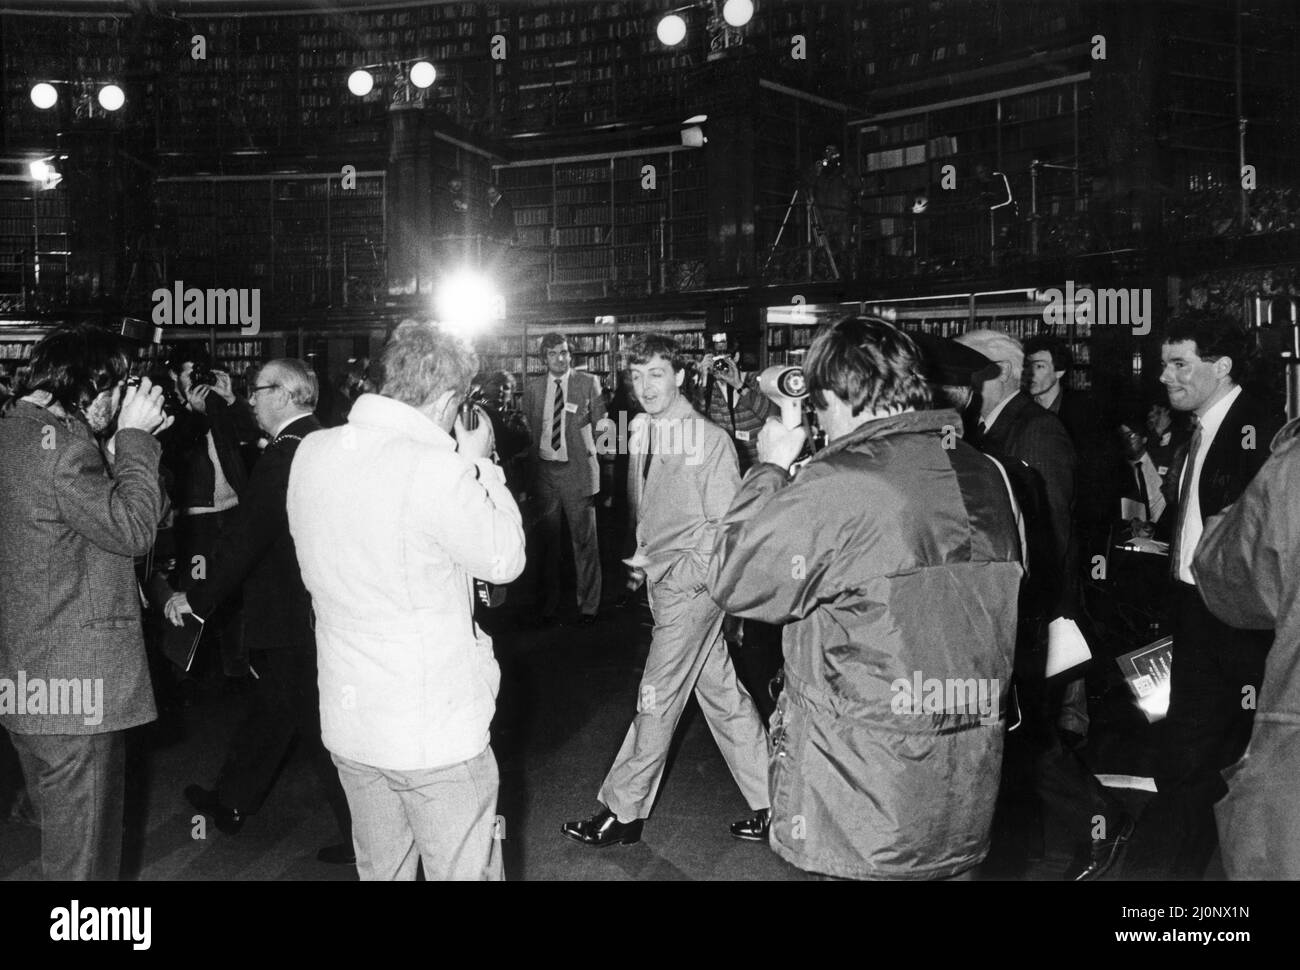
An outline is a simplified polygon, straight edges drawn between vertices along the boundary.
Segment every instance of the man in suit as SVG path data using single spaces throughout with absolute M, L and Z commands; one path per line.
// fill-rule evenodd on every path
M 591 374 L 573 370 L 567 338 L 558 332 L 544 336 L 540 348 L 547 365 L 547 374 L 531 379 L 526 387 L 524 412 L 530 428 L 529 456 L 544 548 L 542 624 L 549 624 L 555 621 L 560 595 L 559 561 L 560 557 L 561 513 L 568 525 L 576 569 L 578 624 L 593 624 L 600 606 L 602 587 L 597 536 L 595 499 L 600 483 L 594 435 L 607 414 L 599 380 Z
M 0 416 L 0 685 L 0 721 L 16 748 L 41 827 L 41 869 L 46 880 L 117 880 L 122 852 L 126 730 L 157 719 L 144 645 L 134 558 L 148 553 L 166 506 L 159 478 L 160 445 L 153 435 L 169 426 L 160 391 L 146 378 L 123 390 L 129 364 L 115 337 L 85 324 L 54 331 L 33 349 L 30 373 L 15 403 Z M 31 685 L 43 683 L 45 702 L 37 710 Z M 107 436 L 116 419 L 116 429 L 102 449 L 98 437 Z M 15 698 L 14 684 L 27 684 Z
M 638 692 L 637 713 L 597 796 L 604 807 L 589 819 L 564 823 L 561 833 L 573 840 L 592 847 L 636 843 L 654 804 L 678 721 L 693 691 L 730 770 L 754 814 L 730 826 L 735 838 L 766 842 L 770 823 L 766 736 L 755 704 L 737 679 L 721 636 L 723 612 L 708 595 L 706 583 L 715 535 L 740 483 L 735 448 L 723 431 L 703 418 L 679 391 L 685 377 L 684 360 L 673 338 L 649 334 L 639 337 L 628 351 L 633 389 L 646 411 L 634 426 L 627 492 L 634 503 L 636 553 L 627 561 L 636 583 L 647 582 L 655 629 Z
M 1061 819 L 1077 848 L 1075 860 L 1063 876 L 1071 880 L 1096 880 L 1112 866 L 1132 832 L 1133 822 L 1073 751 L 1064 746 L 1057 726 L 1065 686 L 1046 679 L 1047 632 L 1052 620 L 1073 617 L 1077 602 L 1073 524 L 1075 484 L 1075 453 L 1063 423 L 1020 390 L 1024 363 L 1023 349 L 1018 340 L 994 331 L 977 329 L 956 339 L 998 364 L 998 374 L 982 384 L 976 439 L 973 443 L 1003 463 L 1025 514 L 1029 576 L 1022 592 L 1015 667 L 1017 692 L 1023 723 L 1008 739 L 1004 777 L 1004 797 L 1012 798 L 1031 787 L 1044 808 Z
M 1176 457 L 1170 478 L 1177 485 L 1173 504 L 1161 519 L 1169 540 L 1173 586 L 1169 624 L 1175 645 L 1168 713 L 1161 727 L 1164 744 L 1156 776 L 1157 794 L 1145 811 L 1143 827 L 1151 836 L 1135 847 L 1133 863 L 1139 874 L 1200 879 L 1217 843 L 1212 805 L 1227 791 L 1220 771 L 1239 759 L 1249 739 L 1271 632 L 1235 629 L 1218 619 L 1202 601 L 1191 566 L 1206 521 L 1237 501 L 1269 456 L 1269 444 L 1281 423 L 1276 412 L 1244 392 L 1240 383 L 1251 349 L 1247 335 L 1226 320 L 1199 315 L 1171 325 L 1162 344 L 1162 380 L 1174 409 L 1188 414 L 1195 420 L 1191 439 Z
M 165 608 L 169 620 L 179 627 L 188 612 L 206 620 L 230 595 L 243 590 L 245 639 L 257 677 L 253 707 L 236 734 L 213 791 L 191 784 L 184 794 L 198 810 L 212 814 L 219 830 L 237 835 L 248 815 L 258 812 L 293 741 L 298 738 L 309 753 L 340 828 L 342 843 L 324 848 L 317 857 L 326 862 L 353 862 L 350 816 L 338 776 L 321 740 L 316 658 L 310 599 L 301 578 L 285 509 L 290 468 L 300 440 L 322 427 L 313 415 L 319 387 L 315 373 L 300 360 L 284 359 L 267 362 L 259 371 L 250 393 L 256 421 L 272 440 L 256 464 L 231 529 L 217 544 L 204 580 L 172 597 Z

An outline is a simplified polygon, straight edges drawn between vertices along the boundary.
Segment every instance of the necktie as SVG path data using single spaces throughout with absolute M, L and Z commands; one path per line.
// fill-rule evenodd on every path
M 1195 462 L 1201 443 L 1201 428 L 1198 421 L 1194 418 L 1195 430 L 1190 441 L 1185 461 L 1181 485 L 1179 491 L 1179 501 L 1178 516 L 1171 551 L 1172 576 L 1176 581 L 1180 580 L 1183 534 L 1186 527 L 1191 494 L 1194 487 Z
M 647 421 L 646 430 L 646 448 L 643 463 L 642 473 L 643 483 L 647 481 L 652 461 L 654 450 L 654 444 L 655 428 L 652 421 Z
M 563 421 L 565 404 L 563 386 L 561 380 L 557 378 L 555 382 L 556 387 L 554 404 L 552 416 L 551 443 L 551 451 L 559 452 L 563 438 Z
M 987 429 L 985 421 L 981 418 L 978 423 L 977 428 L 977 441 L 982 441 L 986 435 Z
M 1137 479 L 1139 499 L 1145 508 L 1147 515 L 1147 521 L 1153 521 L 1153 511 L 1151 503 L 1150 494 L 1146 483 L 1144 470 L 1140 461 L 1133 464 Z

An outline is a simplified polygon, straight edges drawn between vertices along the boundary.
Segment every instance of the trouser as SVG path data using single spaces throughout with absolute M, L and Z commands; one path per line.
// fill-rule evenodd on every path
M 1271 637 L 1270 632 L 1237 630 L 1223 623 L 1206 608 L 1195 587 L 1177 582 L 1171 598 L 1170 627 L 1174 642 L 1168 713 L 1161 727 L 1163 740 L 1156 776 L 1157 794 L 1144 810 L 1141 827 L 1130 856 L 1130 866 L 1137 875 L 1200 879 L 1218 842 L 1213 806 L 1228 790 L 1220 772 L 1237 761 L 1245 751 L 1253 726 L 1255 704 L 1246 701 L 1259 693 Z
M 1018 638 L 1015 688 L 1020 720 L 1019 727 L 1008 733 L 1005 749 L 1000 809 L 1021 821 L 1016 830 L 1030 832 L 1030 838 L 1041 841 L 1041 813 L 1051 814 L 1064 828 L 1073 844 L 1086 844 L 1095 834 L 1103 837 L 1114 828 L 1123 814 L 1122 805 L 1098 780 L 1079 755 L 1062 744 L 1058 729 L 1062 698 L 1068 684 L 1044 681 L 1040 670 L 1045 661 L 1045 626 L 1039 620 L 1022 619 Z
M 1087 705 L 1086 679 L 1080 675 L 1063 686 L 1060 707 L 1057 719 L 1057 726 L 1064 730 L 1068 730 L 1083 737 L 1087 737 L 1090 721 Z
M 639 687 L 637 711 L 615 760 L 596 797 L 622 821 L 648 818 L 659 788 L 674 733 L 692 689 L 720 750 L 748 805 L 755 810 L 769 807 L 766 735 L 753 700 L 737 679 L 721 636 L 722 612 L 705 593 L 690 596 L 664 582 L 649 586 L 649 597 L 654 623 L 651 646 Z
M 249 815 L 258 812 L 285 758 L 296 739 L 311 762 L 335 817 L 344 841 L 351 841 L 351 822 L 347 802 L 332 760 L 321 740 L 320 710 L 317 677 L 316 650 L 314 646 L 251 652 L 250 660 L 258 675 L 254 687 L 252 707 L 236 732 L 216 785 L 220 804 Z
M 120 730 L 88 735 L 27 735 L 11 733 L 41 827 L 41 866 L 45 880 L 88 881 L 118 880 L 120 873 L 123 838 L 123 811 L 125 788 L 125 733 Z
M 473 759 L 445 767 L 399 771 L 368 766 L 334 754 L 333 758 L 351 810 L 353 838 L 359 875 L 363 881 L 414 881 L 417 859 L 421 861 L 427 881 L 498 881 L 504 879 L 500 843 L 505 834 L 495 815 L 499 783 L 497 763 L 490 746 Z
M 184 592 L 192 589 L 213 567 L 213 552 L 220 538 L 234 526 L 237 510 L 230 509 L 219 512 L 180 515 L 176 523 L 176 542 L 178 555 L 176 588 Z M 248 655 L 243 643 L 240 597 L 236 593 L 209 618 L 204 629 L 204 643 L 215 643 L 220 652 L 222 670 L 226 677 L 242 677 L 248 675 Z M 203 557 L 197 563 L 195 557 Z
M 602 589 L 594 496 L 575 494 L 571 488 L 563 488 L 556 473 L 546 467 L 548 463 L 541 460 L 537 472 L 537 494 L 539 522 L 544 549 L 543 570 L 543 615 L 552 616 L 558 611 L 560 591 L 560 560 L 561 512 L 568 524 L 576 571 L 578 608 L 583 615 L 594 615 L 599 611 Z

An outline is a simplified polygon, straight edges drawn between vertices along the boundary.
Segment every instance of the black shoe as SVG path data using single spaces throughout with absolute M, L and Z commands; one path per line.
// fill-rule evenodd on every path
M 318 851 L 316 857 L 319 862 L 335 865 L 356 865 L 356 857 L 353 844 L 349 842 L 327 846 Z
M 1109 871 L 1118 859 L 1134 830 L 1134 819 L 1125 812 L 1117 819 L 1114 838 L 1093 840 L 1087 848 L 1080 850 L 1074 862 L 1064 875 L 1064 881 L 1094 881 L 1099 879 Z
M 228 835 L 238 835 L 247 817 L 237 810 L 225 807 L 220 802 L 217 792 L 205 789 L 198 785 L 189 785 L 184 791 L 185 797 L 195 808 L 207 815 L 211 815 L 218 830 Z
M 626 823 L 620 822 L 614 814 L 606 808 L 587 819 L 563 824 L 561 830 L 566 837 L 586 845 L 596 847 L 604 847 L 615 844 L 631 845 L 640 841 L 644 820 L 639 819 Z
M 769 808 L 757 811 L 754 815 L 731 824 L 730 832 L 733 837 L 739 840 L 757 842 L 768 842 L 771 820 L 771 813 Z
M 597 615 L 593 614 L 582 614 L 576 622 L 576 625 L 583 627 L 592 626 L 597 622 Z

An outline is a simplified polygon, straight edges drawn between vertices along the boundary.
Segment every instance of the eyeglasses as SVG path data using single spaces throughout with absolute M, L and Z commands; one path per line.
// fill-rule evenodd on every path
M 250 389 L 250 397 L 255 394 L 261 391 L 278 388 L 282 386 L 277 383 L 255 386 Z

